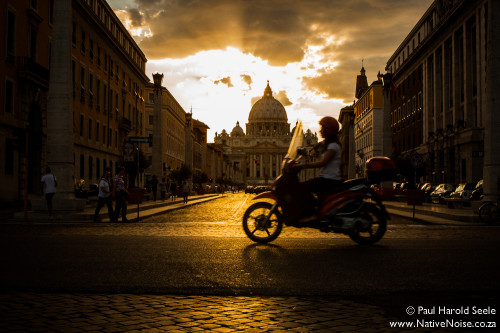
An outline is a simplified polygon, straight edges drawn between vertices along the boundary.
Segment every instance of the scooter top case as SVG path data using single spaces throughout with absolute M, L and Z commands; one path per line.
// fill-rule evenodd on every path
M 366 163 L 366 175 L 369 182 L 373 184 L 378 183 L 385 181 L 392 180 L 397 173 L 397 167 L 395 162 L 391 159 L 387 157 L 379 156 L 368 159 Z

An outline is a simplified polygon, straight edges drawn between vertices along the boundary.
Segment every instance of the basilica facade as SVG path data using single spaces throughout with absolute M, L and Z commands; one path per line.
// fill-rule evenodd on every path
M 224 172 L 225 177 L 236 183 L 252 185 L 269 185 L 281 172 L 281 164 L 287 152 L 293 133 L 290 129 L 286 111 L 283 105 L 274 97 L 268 81 L 263 97 L 254 104 L 251 108 L 246 126 L 246 133 L 238 122 L 229 134 L 225 129 L 219 134 L 215 134 L 214 142 L 223 148 L 226 168 Z M 318 140 L 317 135 L 308 130 L 305 134 L 304 145 L 311 146 L 315 145 Z

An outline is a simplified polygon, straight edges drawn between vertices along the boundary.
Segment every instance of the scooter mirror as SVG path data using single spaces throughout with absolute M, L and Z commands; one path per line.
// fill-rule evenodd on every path
M 309 153 L 307 149 L 303 147 L 298 147 L 297 149 L 297 153 L 300 155 L 304 156 L 308 156 L 309 154 Z

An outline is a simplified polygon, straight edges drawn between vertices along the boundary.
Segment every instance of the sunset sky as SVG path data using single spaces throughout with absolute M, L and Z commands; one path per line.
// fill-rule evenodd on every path
M 213 142 L 214 134 L 225 129 L 230 132 L 238 120 L 244 131 L 251 105 L 262 96 L 268 79 L 276 98 L 282 102 L 288 114 L 288 120 L 293 126 L 297 120 L 303 120 L 305 129 L 318 130 L 317 123 L 322 116 L 329 115 L 337 117 L 342 107 L 354 101 L 355 81 L 363 62 L 369 84 L 376 79 L 378 71 L 383 72 L 389 58 L 431 4 L 431 0 L 201 0 L 107 0 L 148 58 L 146 73 L 152 81 L 152 73 L 159 72 L 164 74 L 163 84 L 174 96 L 186 111 L 193 110 L 193 117 L 209 125 L 208 142 Z

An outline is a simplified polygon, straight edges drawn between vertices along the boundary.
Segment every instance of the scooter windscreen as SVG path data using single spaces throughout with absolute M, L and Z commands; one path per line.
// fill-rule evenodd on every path
M 285 160 L 294 160 L 297 158 L 298 154 L 298 148 L 302 146 L 303 145 L 304 135 L 302 128 L 302 122 L 298 121 L 297 125 L 296 125 L 292 139 L 290 143 L 288 151 L 286 157 L 285 155 Z

